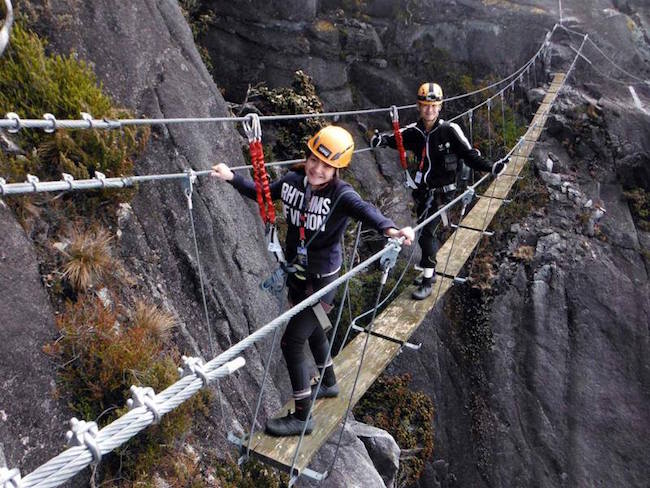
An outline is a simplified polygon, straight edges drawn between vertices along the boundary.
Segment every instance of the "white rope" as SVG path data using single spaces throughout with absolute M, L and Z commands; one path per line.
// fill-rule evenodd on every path
M 9 43 L 10 33 L 14 18 L 13 13 L 13 8 L 10 0 L 4 0 L 6 11 L 6 16 L 2 28 L 0 28 L 0 57 Z
M 126 403 L 133 409 L 124 415 L 97 432 L 89 422 L 83 424 L 75 419 L 72 422 L 72 430 L 68 435 L 69 439 L 76 439 L 80 445 L 68 449 L 20 480 L 20 488 L 38 487 L 47 488 L 58 486 L 101 457 L 121 445 L 162 416 L 176 408 L 202 388 L 206 378 L 210 381 L 227 376 L 245 365 L 245 361 L 241 356 L 218 367 L 204 366 L 200 374 L 190 373 L 157 395 L 149 388 L 142 389 L 132 386 L 133 398 Z
M 27 176 L 28 181 L 21 183 L 8 183 L 0 177 L 0 196 L 63 191 L 82 191 L 98 189 L 119 189 L 133 186 L 138 183 L 168 180 L 187 179 L 188 171 L 180 173 L 159 174 L 106 178 L 102 173 L 96 172 L 95 178 L 79 180 L 75 180 L 71 175 L 63 173 L 63 180 L 41 182 L 35 177 L 31 175 Z M 492 100 L 510 87 L 514 86 L 515 80 L 491 97 L 448 120 L 448 122 L 452 122 L 478 109 L 487 104 L 491 104 Z M 288 166 L 303 162 L 304 158 L 265 163 L 267 167 L 273 167 Z M 197 177 L 209 176 L 213 170 L 203 170 L 197 171 L 189 170 Z M 367 147 L 355 150 L 354 155 L 374 150 L 377 148 Z M 233 171 L 238 170 L 251 169 L 252 165 L 242 165 L 229 168 Z M 246 122 L 251 119 L 245 118 Z

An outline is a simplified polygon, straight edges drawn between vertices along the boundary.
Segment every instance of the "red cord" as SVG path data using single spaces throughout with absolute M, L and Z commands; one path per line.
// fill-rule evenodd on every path
M 393 126 L 396 145 L 399 152 L 400 162 L 402 168 L 406 170 L 407 166 L 405 150 L 403 143 L 402 135 L 400 131 L 399 122 L 394 120 L 392 123 Z

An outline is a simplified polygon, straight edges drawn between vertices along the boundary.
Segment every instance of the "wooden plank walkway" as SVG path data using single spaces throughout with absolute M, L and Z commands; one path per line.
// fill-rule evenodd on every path
M 400 341 L 406 342 L 436 304 L 452 286 L 453 280 L 448 277 L 458 276 L 470 256 L 482 238 L 482 231 L 487 228 L 507 195 L 527 161 L 536 141 L 540 134 L 565 75 L 556 74 L 549 91 L 534 118 L 538 124 L 529 128 L 520 147 L 514 152 L 503 176 L 493 181 L 483 193 L 448 240 L 441 247 L 437 254 L 438 267 L 445 276 L 438 276 L 431 296 L 421 301 L 414 301 L 410 297 L 414 287 L 410 286 L 399 296 L 375 319 L 373 331 Z M 359 333 L 333 361 L 340 388 L 340 394 L 337 398 L 317 400 L 313 412 L 315 430 L 304 438 L 294 473 L 298 475 L 304 473 L 314 455 L 340 425 L 346 410 L 366 337 L 366 333 Z M 352 401 L 354 405 L 400 351 L 401 343 L 375 336 L 370 336 L 361 374 Z M 251 443 L 251 451 L 254 456 L 276 467 L 289 472 L 298 443 L 298 436 L 280 438 L 268 436 L 261 432 L 256 432 Z M 277 416 L 284 416 L 289 409 L 293 409 L 293 399 L 281 409 Z

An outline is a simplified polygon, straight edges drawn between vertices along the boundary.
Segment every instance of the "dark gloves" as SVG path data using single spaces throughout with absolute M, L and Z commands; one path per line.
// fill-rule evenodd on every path
M 492 165 L 492 167 L 491 171 L 494 176 L 497 177 L 502 174 L 505 169 L 506 165 L 506 164 L 509 160 L 509 158 L 505 158 L 496 162 Z
M 374 134 L 370 141 L 370 146 L 374 148 L 377 147 L 381 147 L 386 146 L 386 141 L 384 137 L 384 135 L 380 134 L 378 130 L 375 130 Z

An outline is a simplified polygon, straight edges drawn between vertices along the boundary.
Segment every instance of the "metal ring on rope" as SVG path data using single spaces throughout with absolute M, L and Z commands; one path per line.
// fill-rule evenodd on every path
M 0 488 L 21 488 L 22 484 L 20 472 L 19 470 L 15 468 L 11 469 L 3 467 L 0 467 Z
M 178 369 L 179 372 L 182 378 L 183 377 L 191 375 L 195 375 L 201 379 L 204 387 L 208 386 L 210 381 L 203 367 L 204 364 L 202 359 L 199 357 L 192 357 L 182 356 L 181 361 L 182 359 L 183 367 Z
M 63 181 L 67 182 L 69 186 L 69 189 L 72 190 L 74 186 L 74 177 L 70 174 L 66 173 L 62 173 L 62 175 Z
M 150 387 L 140 387 L 132 385 L 130 389 L 132 396 L 131 398 L 127 400 L 127 406 L 129 410 L 132 410 L 139 407 L 144 407 L 151 412 L 154 418 L 154 423 L 156 424 L 160 422 L 161 416 L 156 403 L 154 390 Z
M 100 448 L 97 443 L 98 427 L 96 423 L 92 421 L 88 422 L 73 417 L 70 421 L 70 429 L 66 434 L 66 438 L 68 445 L 85 446 L 91 454 L 93 458 L 93 463 L 98 464 L 101 460 L 102 456 Z
M 83 120 L 85 120 L 88 124 L 88 129 L 93 129 L 94 125 L 93 119 L 92 115 L 86 112 L 80 112 L 80 114 Z
M 44 128 L 44 132 L 48 133 L 52 133 L 56 131 L 57 127 L 57 121 L 54 115 L 50 113 L 45 113 L 42 118 L 51 122 L 51 126 L 48 128 Z
M 13 120 L 15 124 L 15 126 L 7 129 L 8 133 L 17 133 L 21 128 L 22 127 L 21 120 L 17 113 L 13 112 L 8 112 L 5 117 L 8 119 Z

